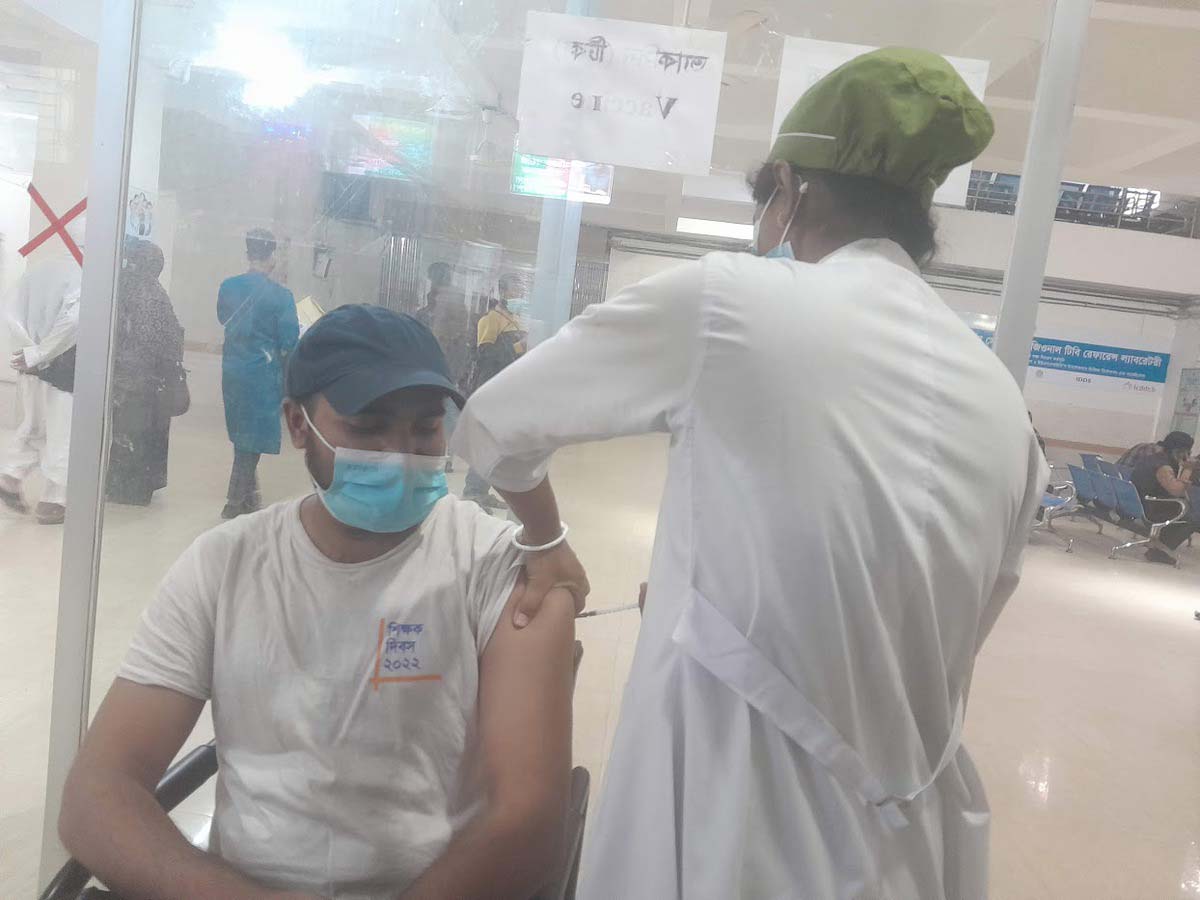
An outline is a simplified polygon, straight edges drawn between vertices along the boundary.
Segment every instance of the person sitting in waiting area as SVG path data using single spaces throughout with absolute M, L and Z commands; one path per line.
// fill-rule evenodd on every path
M 1136 469 L 1140 464 L 1161 454 L 1163 449 L 1161 442 L 1146 442 L 1136 444 L 1127 450 L 1117 461 L 1118 465 L 1132 469 Z
M 236 519 L 201 536 L 174 565 L 145 613 L 125 661 L 84 741 L 66 786 L 58 827 L 66 848 L 111 889 L 129 898 L 442 898 L 529 897 L 549 878 L 557 861 L 568 792 L 574 603 L 565 595 L 519 632 L 512 624 L 521 562 L 511 525 L 445 493 L 444 399 L 462 402 L 433 334 L 415 319 L 376 307 L 347 306 L 323 316 L 302 338 L 288 367 L 285 418 L 294 447 L 302 450 L 316 493 Z M 210 699 L 220 762 L 209 852 L 191 848 L 153 798 L 154 787 Z
M 1152 446 L 1157 449 L 1152 453 L 1142 453 L 1133 469 L 1131 480 L 1143 498 L 1185 498 L 1190 485 L 1195 462 L 1188 458 L 1194 443 L 1193 437 L 1183 432 L 1172 432 Z M 1159 539 L 1168 550 L 1174 550 L 1194 531 L 1193 526 L 1185 521 L 1167 526 L 1160 532 Z M 1178 503 L 1143 499 L 1143 505 L 1147 516 L 1151 522 L 1165 522 L 1178 515 Z M 1150 547 L 1144 555 L 1149 561 L 1174 565 L 1175 559 L 1159 547 Z

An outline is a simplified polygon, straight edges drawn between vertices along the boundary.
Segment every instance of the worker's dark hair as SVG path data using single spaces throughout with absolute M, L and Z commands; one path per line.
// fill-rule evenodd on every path
M 1165 436 L 1159 443 L 1167 451 L 1183 450 L 1190 451 L 1194 445 L 1194 438 L 1190 435 L 1181 431 L 1173 431 Z
M 875 237 L 889 238 L 899 244 L 918 265 L 926 264 L 936 252 L 935 232 L 936 228 L 931 213 L 914 193 L 872 178 L 821 171 L 805 170 L 792 166 L 793 172 L 804 182 L 819 182 L 830 194 L 850 225 L 850 230 L 862 232 L 852 239 Z M 761 206 L 767 203 L 776 187 L 774 164 L 769 161 L 748 179 L 754 201 Z
M 245 239 L 247 258 L 252 261 L 263 261 L 268 259 L 274 254 L 277 244 L 274 234 L 265 228 L 253 228 L 246 235 Z

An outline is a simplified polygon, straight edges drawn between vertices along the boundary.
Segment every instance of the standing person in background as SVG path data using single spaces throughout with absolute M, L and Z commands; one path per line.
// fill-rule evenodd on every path
M 437 306 L 439 290 L 449 282 L 450 268 L 445 262 L 435 262 L 428 267 L 427 274 L 430 284 L 430 289 L 427 293 L 424 304 L 413 315 L 427 327 L 431 327 L 432 318 Z
M 475 361 L 471 390 L 475 390 L 516 360 L 525 352 L 526 335 L 521 324 L 508 306 L 509 299 L 522 297 L 519 279 L 510 273 L 499 278 L 500 299 L 490 301 L 488 311 L 478 322 Z M 504 508 L 507 504 L 491 493 L 489 484 L 473 468 L 469 468 L 465 481 L 463 499 L 473 501 L 487 509 Z
M 217 316 L 224 328 L 222 383 L 227 431 L 235 452 L 223 518 L 229 519 L 261 508 L 256 468 L 263 453 L 278 455 L 281 443 L 281 412 L 284 361 L 299 339 L 299 325 L 293 293 L 269 277 L 276 266 L 276 239 L 270 231 L 257 227 L 248 232 L 245 240 L 249 271 L 225 280 L 218 291 Z
M 168 295 L 158 280 L 165 264 L 161 248 L 146 240 L 126 238 L 124 267 L 120 279 L 114 342 L 112 428 L 107 485 L 107 498 L 114 503 L 142 506 L 149 505 L 153 492 L 166 486 L 171 411 L 164 406 L 163 395 L 177 376 L 183 361 L 183 332 Z
M 529 303 L 523 278 L 516 273 L 509 272 L 501 276 L 498 281 L 501 298 L 507 310 L 518 322 L 522 331 L 528 332 L 528 325 Z
M 469 333 L 470 320 L 462 292 L 454 289 L 451 283 L 452 270 L 449 264 L 444 262 L 434 262 L 428 269 L 430 288 L 425 305 L 418 313 L 417 318 L 433 332 L 446 357 L 452 378 L 459 390 L 465 386 L 473 341 Z
M 18 374 L 18 390 L 24 415 L 7 454 L 0 461 L 0 502 L 20 513 L 28 512 L 21 491 L 23 481 L 39 465 L 45 482 L 35 513 L 39 524 L 60 524 L 64 521 L 70 432 L 73 406 L 74 371 L 81 275 L 81 267 L 60 242 L 55 240 L 40 250 L 39 258 L 29 264 L 5 318 L 19 348 L 12 356 L 9 364 Z M 80 216 L 67 225 L 68 232 L 79 247 L 83 246 L 84 217 Z
M 425 303 L 413 316 L 433 332 L 446 358 L 451 377 L 458 389 L 466 392 L 470 351 L 468 344 L 469 327 L 470 323 L 461 294 L 456 295 L 452 286 L 452 268 L 447 262 L 440 261 L 430 264 L 427 274 L 430 286 Z M 446 411 L 446 433 L 448 442 L 452 435 L 459 411 L 456 405 L 449 404 Z M 447 462 L 446 472 L 454 472 L 453 459 L 450 455 Z

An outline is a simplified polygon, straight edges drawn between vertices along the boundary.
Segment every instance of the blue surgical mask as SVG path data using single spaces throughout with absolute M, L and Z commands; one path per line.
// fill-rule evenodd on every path
M 788 238 L 791 229 L 799 209 L 799 202 L 796 206 L 788 220 L 779 244 L 765 253 L 759 253 L 759 231 L 761 222 L 778 192 L 778 184 L 770 196 L 761 213 L 753 222 L 753 236 L 752 251 L 764 258 L 779 258 L 795 260 L 794 250 Z M 803 197 L 807 190 L 807 182 L 799 182 L 798 187 L 798 200 Z
M 366 451 L 332 446 L 314 425 L 306 410 L 303 411 L 305 419 L 315 435 L 334 453 L 334 474 L 329 488 L 316 487 L 319 497 L 332 516 L 347 526 L 376 533 L 398 533 L 418 525 L 427 518 L 435 504 L 448 493 L 445 475 L 445 458 L 395 452 Z

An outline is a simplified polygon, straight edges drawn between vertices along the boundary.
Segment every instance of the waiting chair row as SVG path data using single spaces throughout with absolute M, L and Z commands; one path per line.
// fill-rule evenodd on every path
M 1176 504 L 1178 508 L 1168 521 L 1152 522 L 1147 516 L 1143 500 L 1135 486 L 1119 474 L 1113 475 L 1098 471 L 1089 471 L 1081 466 L 1069 465 L 1075 490 L 1076 506 L 1069 514 L 1086 516 L 1096 523 L 1101 534 L 1107 523 L 1139 536 L 1135 539 L 1113 547 L 1109 555 L 1114 559 L 1119 551 L 1136 547 L 1154 545 L 1162 549 L 1157 540 L 1164 527 L 1188 520 L 1190 504 L 1193 517 L 1200 512 L 1200 492 L 1193 488 L 1190 494 L 1191 503 L 1175 498 L 1162 501 Z
M 1127 482 L 1131 481 L 1133 469 L 1105 459 L 1097 454 L 1091 453 L 1080 453 L 1084 468 L 1089 472 L 1118 478 Z

